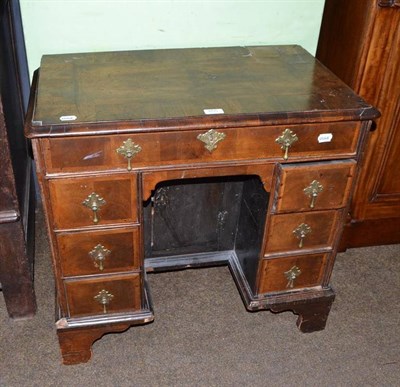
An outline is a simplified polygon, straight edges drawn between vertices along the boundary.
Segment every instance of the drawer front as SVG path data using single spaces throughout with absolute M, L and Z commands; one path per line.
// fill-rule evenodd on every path
M 140 274 L 126 276 L 112 276 L 107 278 L 78 280 L 65 281 L 65 286 L 70 317 L 74 317 L 94 315 L 105 315 L 111 313 L 119 313 L 131 311 L 136 311 L 141 309 Z
M 312 255 L 295 256 L 273 259 L 265 259 L 262 261 L 259 273 L 259 284 L 258 293 L 261 294 L 271 292 L 288 291 L 296 289 L 317 286 L 322 284 L 324 269 L 326 265 L 328 254 L 310 254 Z
M 113 224 L 132 222 L 137 222 L 138 218 L 137 201 L 137 178 L 135 174 L 131 176 L 93 178 L 95 177 L 67 179 L 55 179 L 49 181 L 50 196 L 55 229 L 67 229 L 90 226 Z
M 283 159 L 285 151 L 277 140 L 282 136 L 286 129 L 290 130 L 297 139 L 290 147 L 288 153 L 289 160 L 300 160 L 306 157 L 312 158 L 322 156 L 329 158 L 336 158 L 342 155 L 355 155 L 361 124 L 354 122 L 334 123 L 237 128 L 219 129 L 206 136 L 207 131 L 202 130 L 143 133 L 124 135 L 114 135 L 90 137 L 56 138 L 41 140 L 44 150 L 47 173 L 106 170 L 113 169 L 128 169 L 127 151 L 131 152 L 131 168 L 140 168 L 146 166 L 169 165 L 219 161 L 265 159 Z M 67 152 L 68 149 L 73 149 L 73 152 Z
M 355 173 L 356 163 L 351 161 L 337 162 L 316 163 L 293 165 L 280 165 L 280 180 L 273 210 L 273 212 L 281 212 L 304 211 L 341 208 L 346 206 L 352 186 L 352 179 Z
M 264 255 L 274 253 L 299 250 L 297 251 L 319 248 L 328 248 L 332 246 L 335 239 L 337 230 L 341 220 L 342 212 L 330 210 L 331 211 L 322 211 L 272 215 L 267 226 L 267 232 Z
M 121 230 L 111 230 L 103 232 L 63 233 L 56 236 L 57 240 L 59 255 L 62 271 L 64 276 L 75 276 L 97 274 L 104 274 L 122 271 L 127 271 L 138 270 L 140 266 L 140 248 L 139 231 L 138 227 Z

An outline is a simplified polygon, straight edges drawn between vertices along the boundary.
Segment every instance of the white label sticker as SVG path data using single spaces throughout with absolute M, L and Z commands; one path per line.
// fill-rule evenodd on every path
M 73 121 L 77 119 L 77 116 L 73 115 L 69 115 L 67 116 L 60 116 L 60 121 Z
M 318 136 L 318 142 L 320 143 L 331 142 L 332 138 L 333 138 L 333 134 L 331 133 L 323 133 Z
M 203 110 L 206 115 L 219 114 L 224 114 L 224 110 L 220 108 L 216 108 L 212 109 L 205 109 Z

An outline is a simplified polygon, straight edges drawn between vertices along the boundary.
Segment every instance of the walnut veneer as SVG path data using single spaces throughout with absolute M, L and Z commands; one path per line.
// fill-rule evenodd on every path
M 56 279 L 59 314 L 56 325 L 65 364 L 88 361 L 91 355 L 91 344 L 105 333 L 123 331 L 130 326 L 150 322 L 154 316 L 146 278 L 148 273 L 185 268 L 228 264 L 247 310 L 253 311 L 267 309 L 277 312 L 290 310 L 299 315 L 297 324 L 304 333 L 323 329 L 334 297 L 330 277 L 362 151 L 372 120 L 379 114 L 299 46 L 275 46 L 141 51 L 45 56 L 33 84 L 26 133 L 32 140 L 46 213 Z

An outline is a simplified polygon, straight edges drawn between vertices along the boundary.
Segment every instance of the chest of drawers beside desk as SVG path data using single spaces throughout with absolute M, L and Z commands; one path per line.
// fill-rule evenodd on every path
M 130 67 L 128 87 L 117 80 L 105 102 L 95 95 L 92 105 L 87 95 L 94 96 L 93 85 L 83 95 L 78 87 L 69 93 L 70 82 L 65 82 L 65 95 L 51 87 L 63 87 L 57 79 L 70 70 L 60 67 L 69 56 L 54 56 L 43 60 L 39 80 L 34 82 L 26 133 L 32 140 L 51 242 L 59 311 L 56 325 L 65 364 L 72 364 L 90 360 L 92 342 L 106 333 L 125 330 L 130 326 L 150 322 L 154 319 L 145 273 L 205 265 L 228 264 L 247 310 L 291 310 L 299 315 L 297 325 L 305 332 L 323 329 L 335 294 L 329 284 L 337 245 L 345 219 L 363 145 L 371 120 L 378 113 L 357 97 L 298 46 L 251 48 L 253 59 L 245 64 L 244 80 L 237 86 L 249 84 L 251 77 L 255 110 L 260 102 L 259 92 L 268 101 L 268 90 L 255 86 L 257 77 L 270 85 L 276 103 L 280 94 L 280 110 L 248 111 L 249 91 L 233 95 L 237 90 L 223 68 L 227 60 L 231 60 L 234 74 L 246 58 L 240 48 L 175 50 L 123 53 L 85 54 L 74 64 L 81 73 L 77 83 L 82 89 L 86 79 L 105 76 L 104 66 L 113 68 L 118 79 L 118 69 Z M 222 200 L 226 209 L 216 209 L 215 221 L 219 232 L 223 232 L 227 218 L 233 213 L 239 214 L 228 234 L 234 236 L 232 244 L 214 251 L 211 241 L 205 251 L 189 250 L 180 254 L 157 254 L 153 238 L 167 238 L 162 234 L 147 235 L 156 225 L 157 212 L 172 205 L 171 191 L 178 192 L 183 182 L 194 187 L 199 183 L 215 184 L 205 197 L 218 199 L 199 202 L 198 212 L 213 218 L 213 201 Z M 271 77 L 271 71 L 278 71 L 277 78 L 286 74 L 289 69 L 275 67 L 280 62 L 313 76 L 311 81 L 299 81 L 293 100 L 282 96 L 291 93 L 290 83 L 279 85 Z M 192 108 L 217 106 L 213 98 L 219 97 L 226 113 L 213 116 L 192 113 Z M 184 70 L 193 75 L 193 83 L 172 86 L 171 82 L 182 76 Z M 75 119 L 66 123 L 55 120 L 67 106 Z M 111 101 L 116 108 L 107 120 L 100 108 Z M 145 93 L 156 74 L 160 83 L 159 92 Z M 131 82 L 137 82 L 143 113 L 134 105 L 139 101 Z M 231 203 L 226 195 L 238 188 L 235 201 Z M 330 94 L 332 109 L 322 104 Z M 258 55 L 262 58 L 263 67 L 253 61 Z M 149 74 L 143 75 L 144 64 L 150 66 Z M 221 84 L 214 85 L 213 80 L 222 78 Z M 118 104 L 118 96 L 129 99 Z M 91 119 L 94 110 L 100 119 Z M 183 244 L 173 250 L 184 251 Z M 80 122 L 80 114 L 89 116 Z M 211 193 L 219 189 L 217 197 Z M 52 95 L 54 106 L 49 106 Z

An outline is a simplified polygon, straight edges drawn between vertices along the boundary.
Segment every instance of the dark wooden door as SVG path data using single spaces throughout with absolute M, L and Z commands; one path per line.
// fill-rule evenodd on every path
M 351 209 L 351 221 L 346 227 L 342 243 L 343 247 L 352 247 L 393 243 L 400 243 L 400 176 L 399 172 L 400 154 L 400 36 L 400 2 L 393 0 L 377 0 L 373 1 L 355 0 L 327 0 L 325 7 L 317 53 L 317 58 L 341 78 L 358 93 L 381 111 L 382 116 L 376 122 L 376 129 L 370 135 L 360 176 L 353 199 Z
M 36 307 L 33 286 L 33 273 L 34 203 L 35 196 L 32 175 L 32 162 L 28 155 L 27 145 L 23 132 L 24 119 L 29 91 L 29 78 L 23 36 L 19 1 L 0 1 L 0 153 L 1 166 L 0 173 L 0 283 L 10 317 L 17 318 L 32 316 L 35 312 Z

